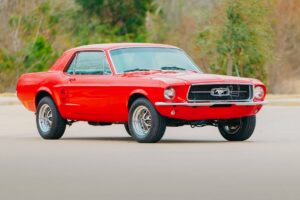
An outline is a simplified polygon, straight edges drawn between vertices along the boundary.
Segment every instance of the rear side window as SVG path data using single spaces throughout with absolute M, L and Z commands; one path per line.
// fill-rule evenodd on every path
M 111 72 L 106 58 L 104 54 L 104 52 L 90 51 L 92 52 L 81 52 L 77 53 L 75 57 L 73 59 L 67 71 L 68 74 L 87 75 L 98 75 L 111 74 Z

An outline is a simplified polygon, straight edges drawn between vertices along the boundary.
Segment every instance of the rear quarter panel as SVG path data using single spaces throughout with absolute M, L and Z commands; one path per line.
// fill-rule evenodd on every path
M 16 87 L 17 95 L 19 99 L 27 109 L 31 111 L 35 111 L 35 98 L 36 92 L 42 80 L 42 78 L 40 75 L 44 74 L 42 73 L 26 73 L 28 74 L 23 74 L 19 79 Z
M 60 111 L 60 107 L 61 101 L 58 94 L 60 91 L 57 89 L 58 87 L 55 87 L 61 83 L 61 73 L 59 72 L 38 72 L 36 73 L 30 73 L 22 75 L 19 79 L 16 87 L 17 93 L 17 95 L 20 100 L 27 109 L 34 112 L 36 111 L 36 106 L 35 104 L 36 96 L 40 91 L 44 91 L 49 93 L 58 107 Z

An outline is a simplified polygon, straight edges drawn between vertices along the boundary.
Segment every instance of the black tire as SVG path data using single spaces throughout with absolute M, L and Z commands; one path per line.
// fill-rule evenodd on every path
M 218 128 L 221 134 L 226 140 L 231 141 L 243 141 L 249 139 L 253 133 L 256 125 L 256 117 L 255 115 L 253 116 L 245 117 L 237 119 L 225 120 L 220 120 L 219 123 Z
M 129 126 L 129 130 L 135 140 L 141 143 L 154 143 L 159 141 L 163 136 L 165 132 L 166 128 L 166 119 L 158 113 L 150 101 L 145 98 L 138 98 L 138 99 L 134 101 L 130 108 L 129 113 L 129 120 L 128 122 Z M 145 107 L 149 112 L 151 119 L 151 123 L 150 121 L 151 126 L 148 130 L 148 133 L 144 135 L 140 134 L 139 133 L 136 129 L 136 125 L 133 124 L 133 116 L 136 110 L 136 109 L 140 109 L 141 107 Z
M 124 127 L 129 136 L 132 136 L 129 129 L 128 123 L 126 123 L 125 122 Z
M 56 106 L 53 101 L 50 97 L 45 97 L 41 99 L 38 104 L 36 116 L 36 122 L 38 131 L 41 137 L 45 139 L 58 139 L 62 137 L 65 131 L 66 127 L 66 120 L 62 118 Z M 50 127 L 49 130 L 43 130 L 43 128 L 40 122 L 39 121 L 39 116 L 41 113 L 41 108 L 43 107 L 47 107 L 48 111 L 50 107 L 50 109 L 52 114 L 52 124 L 48 126 Z

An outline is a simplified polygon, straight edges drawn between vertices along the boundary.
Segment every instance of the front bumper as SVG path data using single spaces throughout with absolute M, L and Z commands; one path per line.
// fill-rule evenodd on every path
M 195 103 L 189 102 L 178 103 L 172 102 L 155 102 L 155 106 L 157 110 L 161 115 L 166 117 L 171 118 L 186 120 L 193 120 L 226 119 L 238 118 L 255 115 L 262 107 L 263 105 L 267 103 L 266 101 L 258 102 L 251 101 L 247 102 L 231 102 L 225 101 L 227 102 L 199 102 Z
M 182 106 L 199 107 L 207 106 L 222 105 L 232 105 L 245 106 L 249 106 L 264 105 L 268 103 L 265 101 L 253 102 L 255 101 L 247 102 L 231 102 L 225 101 L 227 102 L 209 102 L 193 103 L 185 102 L 181 103 L 165 102 L 156 102 L 155 105 L 158 106 Z

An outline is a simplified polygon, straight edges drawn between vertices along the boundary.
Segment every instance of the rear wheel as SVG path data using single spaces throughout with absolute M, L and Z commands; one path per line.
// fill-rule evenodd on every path
M 65 131 L 66 125 L 66 120 L 62 118 L 52 99 L 49 97 L 43 97 L 38 104 L 36 118 L 36 122 L 39 133 L 42 138 L 47 139 L 57 139 L 61 138 Z
M 133 102 L 133 103 L 131 107 L 130 106 L 129 117 L 129 121 L 128 123 L 129 127 L 129 131 L 134 139 L 139 142 L 144 143 L 154 143 L 159 141 L 163 136 L 165 132 L 166 128 L 166 121 L 164 117 L 159 114 L 151 103 L 145 98 L 140 98 Z
M 250 138 L 254 131 L 256 123 L 256 117 L 254 116 L 248 116 L 250 117 L 245 117 L 236 119 L 224 120 L 220 120 L 219 123 L 218 128 L 221 134 L 226 140 L 231 141 L 243 141 L 248 139 L 249 138 Z

